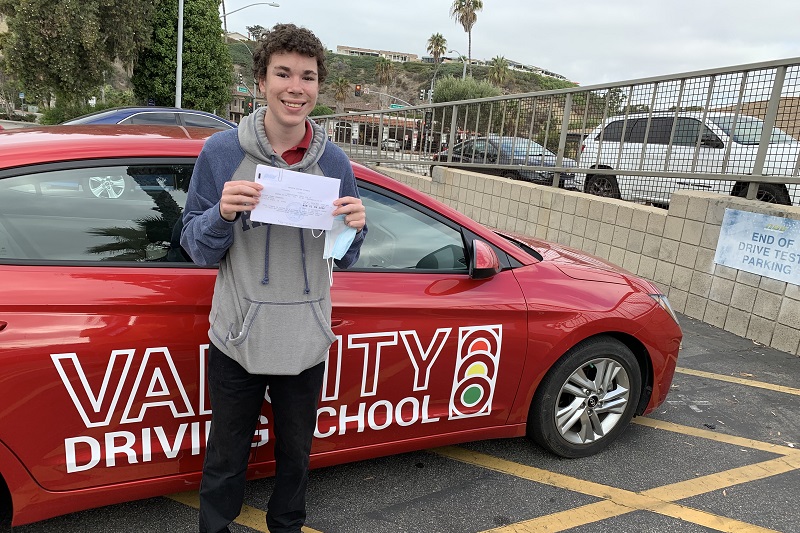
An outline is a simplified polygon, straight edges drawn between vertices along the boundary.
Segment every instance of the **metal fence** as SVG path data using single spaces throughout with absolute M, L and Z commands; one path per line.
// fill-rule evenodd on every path
M 800 202 L 800 115 L 800 58 L 775 61 L 585 87 L 359 113 L 345 113 L 314 118 L 327 129 L 329 138 L 338 144 L 356 161 L 396 167 L 428 175 L 432 166 L 445 165 L 580 190 L 589 193 L 665 207 L 673 190 L 694 189 L 744 196 L 787 204 Z

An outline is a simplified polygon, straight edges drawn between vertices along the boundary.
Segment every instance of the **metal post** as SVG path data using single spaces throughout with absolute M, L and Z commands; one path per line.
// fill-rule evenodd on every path
M 458 55 L 461 60 L 463 65 L 462 72 L 462 80 L 464 80 L 466 76 L 466 73 L 467 63 L 462 54 L 456 50 L 453 49 L 448 51 L 448 53 L 454 53 L 458 54 Z
M 176 80 L 175 101 L 175 107 L 180 108 L 182 104 L 181 100 L 182 90 L 182 57 L 183 37 L 184 5 L 184 0 L 179 0 L 178 13 L 178 31 L 177 54 Z
M 221 0 L 221 5 L 223 14 L 222 16 L 223 20 L 224 34 L 227 41 L 228 32 L 227 21 L 227 17 L 225 5 L 225 1 Z

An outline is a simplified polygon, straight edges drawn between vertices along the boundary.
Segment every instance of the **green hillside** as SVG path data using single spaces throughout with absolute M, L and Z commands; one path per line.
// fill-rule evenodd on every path
M 366 56 L 350 56 L 332 53 L 329 50 L 327 60 L 329 75 L 321 90 L 319 103 L 334 108 L 335 104 L 330 82 L 341 75 L 353 85 L 358 84 L 376 91 L 383 91 L 377 82 L 375 65 L 378 58 Z M 429 89 L 435 65 L 419 62 L 393 63 L 396 69 L 395 79 L 385 92 L 415 105 L 419 102 L 419 89 Z M 574 83 L 527 72 L 509 71 L 509 80 L 501 89 L 504 94 L 517 94 L 571 87 L 576 87 Z M 245 73 L 249 73 L 252 67 L 252 59 L 247 49 L 240 43 L 229 43 L 234 64 L 240 66 Z M 442 63 L 437 74 L 437 78 L 449 75 L 461 78 L 463 66 L 461 62 Z M 350 94 L 346 103 L 350 105 L 357 102 L 362 106 L 378 107 L 378 97 L 374 95 L 365 95 L 359 98 Z M 482 80 L 488 77 L 489 67 L 473 66 L 472 72 L 475 79 Z M 249 41 L 248 46 L 252 49 L 256 44 Z

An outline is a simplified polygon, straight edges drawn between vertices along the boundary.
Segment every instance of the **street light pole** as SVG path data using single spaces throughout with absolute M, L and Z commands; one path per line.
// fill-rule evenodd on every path
M 463 64 L 462 75 L 462 80 L 464 80 L 466 76 L 466 70 L 467 64 L 462 54 L 456 50 L 452 49 L 454 50 L 449 50 L 448 53 L 457 53 Z
M 184 2 L 184 0 L 179 0 L 178 11 L 178 30 L 177 53 L 176 82 L 175 103 L 175 107 L 180 109 L 182 102 L 182 59 L 183 37 Z
M 228 36 L 227 23 L 227 15 L 235 13 L 249 7 L 257 5 L 265 5 L 277 8 L 281 6 L 277 3 L 273 2 L 260 2 L 252 3 L 228 12 L 226 12 L 224 0 L 222 2 L 222 10 L 223 26 L 226 38 Z

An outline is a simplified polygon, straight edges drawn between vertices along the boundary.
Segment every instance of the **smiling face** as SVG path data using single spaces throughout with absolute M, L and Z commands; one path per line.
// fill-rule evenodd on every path
M 273 53 L 266 69 L 266 74 L 258 84 L 267 101 L 267 109 L 265 117 L 265 126 L 268 133 L 274 132 L 283 137 L 303 136 L 305 132 L 305 119 L 315 107 L 319 90 L 317 59 L 294 52 Z

